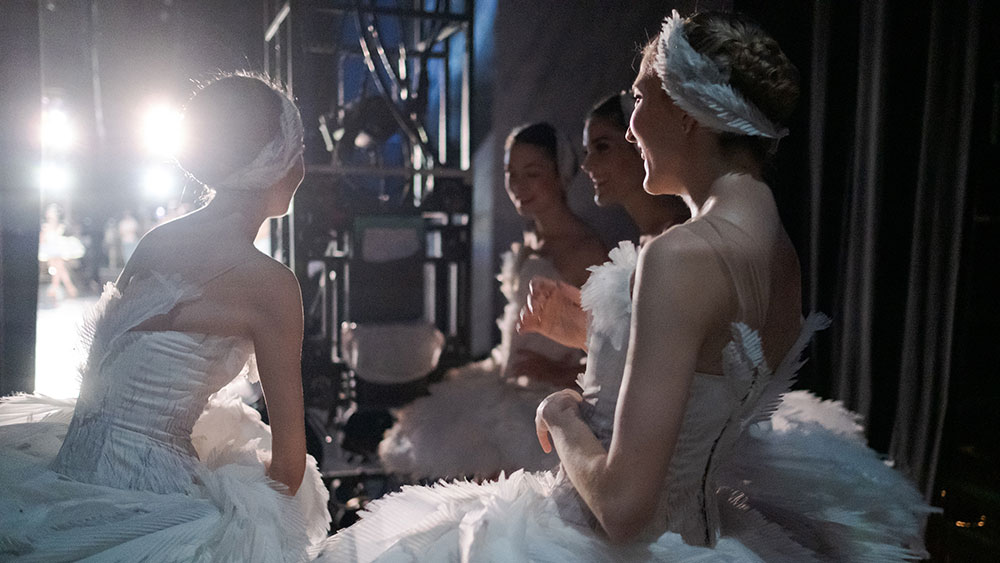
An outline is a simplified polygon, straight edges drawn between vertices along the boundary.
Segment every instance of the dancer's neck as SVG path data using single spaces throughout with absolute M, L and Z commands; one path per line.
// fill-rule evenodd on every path
M 575 231 L 577 224 L 577 219 L 567 205 L 555 205 L 543 212 L 536 214 L 533 219 L 533 238 L 540 244 L 548 238 L 555 238 Z
M 217 193 L 209 203 L 202 209 L 198 211 L 201 219 L 227 224 L 230 229 L 242 239 L 252 243 L 256 237 L 263 223 L 269 218 L 261 198 L 254 198 L 252 194 L 229 194 Z

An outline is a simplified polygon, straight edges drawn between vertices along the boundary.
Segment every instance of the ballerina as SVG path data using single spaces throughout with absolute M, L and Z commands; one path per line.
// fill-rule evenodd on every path
M 592 109 L 586 118 L 583 136 L 586 155 L 581 166 L 590 178 L 594 187 L 594 202 L 601 207 L 621 205 L 639 229 L 639 245 L 644 244 L 673 225 L 682 223 L 690 217 L 690 212 L 681 198 L 674 195 L 653 195 L 644 191 L 643 184 L 645 173 L 642 159 L 637 148 L 625 138 L 634 103 L 631 94 L 624 92 L 605 98 Z M 581 306 L 580 289 L 559 280 L 539 276 L 531 279 L 528 297 L 521 311 L 518 329 L 521 333 L 538 333 L 571 348 L 586 349 L 587 317 Z M 618 253 L 635 251 L 631 241 L 622 241 L 614 252 Z M 588 269 L 593 271 L 598 267 L 594 266 Z
M 68 262 L 83 257 L 85 252 L 84 246 L 78 238 L 66 235 L 66 224 L 62 221 L 60 207 L 55 204 L 50 204 L 45 210 L 45 219 L 40 227 L 39 261 L 48 263 L 48 271 L 51 276 L 51 283 L 47 291 L 47 296 L 54 299 L 59 299 L 59 287 L 63 286 L 68 297 L 75 298 L 79 293 L 73 281 Z
M 485 478 L 522 468 L 537 470 L 555 467 L 556 458 L 545 454 L 532 439 L 534 432 L 531 420 L 535 407 L 549 392 L 572 385 L 582 368 L 583 351 L 563 346 L 537 334 L 518 333 L 515 327 L 528 291 L 528 280 L 537 275 L 559 280 L 576 290 L 586 277 L 588 267 L 601 261 L 607 251 L 593 232 L 568 208 L 565 191 L 576 170 L 575 157 L 569 143 L 548 123 L 537 123 L 516 128 L 506 142 L 506 187 L 510 200 L 527 223 L 523 243 L 514 243 L 510 251 L 505 253 L 499 280 L 507 303 L 500 319 L 501 341 L 488 359 L 451 370 L 443 381 L 430 387 L 430 394 L 397 411 L 398 422 L 388 431 L 379 447 L 380 458 L 386 470 L 413 478 L 472 477 Z
M 109 284 L 84 329 L 88 350 L 79 399 L 62 403 L 27 394 L 2 399 L 0 411 L 0 559 L 20 561 L 73 561 L 89 558 L 111 561 L 299 561 L 311 558 L 329 530 L 328 496 L 313 459 L 306 454 L 300 364 L 303 315 L 298 283 L 292 271 L 253 248 L 253 239 L 264 219 L 285 214 L 303 175 L 301 118 L 285 91 L 260 76 L 230 73 L 201 86 L 185 108 L 186 147 L 177 160 L 191 176 L 213 189 L 214 197 L 204 208 L 162 225 L 145 235 L 115 284 Z M 266 399 L 270 426 L 224 387 L 240 373 L 252 353 Z
M 560 472 L 517 473 L 486 484 L 452 483 L 410 488 L 373 503 L 358 523 L 334 536 L 323 557 L 361 560 L 533 560 L 782 561 L 907 560 L 921 557 L 919 516 L 926 508 L 915 488 L 849 434 L 827 431 L 812 444 L 813 426 L 792 435 L 766 423 L 793 379 L 810 336 L 828 322 L 821 314 L 801 318 L 799 264 L 767 185 L 761 179 L 762 162 L 784 130 L 798 93 L 797 72 L 771 37 L 739 14 L 703 13 L 684 20 L 675 11 L 646 50 L 633 90 L 637 99 L 627 135 L 644 156 L 646 192 L 683 196 L 693 218 L 652 239 L 639 254 L 622 252 L 593 273 L 580 298 L 592 317 L 587 337 L 589 353 L 582 394 L 569 390 L 556 391 L 538 406 L 536 422 L 539 443 L 561 455 Z M 747 444 L 779 458 L 777 480 L 733 479 Z

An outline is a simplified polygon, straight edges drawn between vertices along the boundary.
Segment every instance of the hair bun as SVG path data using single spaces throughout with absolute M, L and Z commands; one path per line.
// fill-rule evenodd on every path
M 759 108 L 769 119 L 784 125 L 794 111 L 800 91 L 798 70 L 781 49 L 777 41 L 766 33 L 757 23 L 739 13 L 707 12 L 694 15 L 684 24 L 685 33 L 694 49 L 717 62 L 721 68 L 727 68 L 730 73 L 730 83 Z
M 235 172 L 250 164 L 262 150 L 281 130 L 282 101 L 279 93 L 265 77 L 251 74 L 226 74 L 215 77 L 200 87 L 186 104 L 183 123 L 184 143 L 176 158 L 179 165 L 199 182 L 214 187 Z

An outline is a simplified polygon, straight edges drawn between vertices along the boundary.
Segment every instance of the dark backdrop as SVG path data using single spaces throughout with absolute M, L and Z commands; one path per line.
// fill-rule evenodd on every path
M 842 401 L 865 416 L 869 443 L 915 480 L 928 498 L 945 509 L 944 516 L 932 519 L 928 540 L 936 560 L 980 560 L 1000 547 L 1000 537 L 986 522 L 1000 509 L 1000 487 L 997 403 L 1000 399 L 993 340 L 1000 331 L 1000 300 L 997 296 L 1000 199 L 996 191 L 1000 78 L 997 63 L 1000 14 L 996 2 L 946 2 L 941 0 L 844 2 L 775 2 L 738 0 L 735 7 L 753 16 L 775 35 L 803 73 L 804 101 L 776 167 L 770 171 L 782 214 L 802 258 L 807 306 L 831 313 L 835 325 L 817 337 L 810 369 L 803 374 L 802 385 Z
M 32 391 L 34 387 L 35 335 L 38 279 L 39 199 L 35 179 L 40 159 L 36 125 L 41 108 L 41 84 L 38 14 L 38 3 L 33 0 L 12 0 L 5 3 L 3 16 L 0 20 L 0 73 L 4 78 L 0 91 L 0 396 L 19 391 Z

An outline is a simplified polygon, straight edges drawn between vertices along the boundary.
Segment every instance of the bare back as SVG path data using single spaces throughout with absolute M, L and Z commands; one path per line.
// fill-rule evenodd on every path
M 246 230 L 256 224 L 237 213 L 219 216 L 195 212 L 154 229 L 144 237 L 119 279 L 118 286 L 121 291 L 133 280 L 155 273 L 166 276 L 176 276 L 200 289 L 197 297 L 181 303 L 166 314 L 153 317 L 132 330 L 141 331 L 178 331 L 223 336 L 238 336 L 251 340 L 267 406 L 273 441 L 269 477 L 288 486 L 288 493 L 294 494 L 301 482 L 305 465 L 305 444 L 300 357 L 303 334 L 303 314 L 300 290 L 294 274 L 282 265 L 256 250 Z
M 697 360 L 697 372 L 713 374 L 722 374 L 722 349 L 732 339 L 731 322 L 741 321 L 760 333 L 769 365 L 775 366 L 782 360 L 797 338 L 801 324 L 801 276 L 796 252 L 781 224 L 773 198 L 767 186 L 746 175 L 727 175 L 717 181 L 718 201 L 704 216 L 682 227 L 705 243 L 706 249 L 718 257 L 718 267 L 728 287 L 726 302 L 720 309 L 721 314 L 710 326 Z
M 186 282 L 201 287 L 199 298 L 180 304 L 169 314 L 151 318 L 136 330 L 170 330 L 252 338 L 261 300 L 268 300 L 268 292 L 288 286 L 294 279 L 286 268 L 260 252 L 249 242 L 240 238 L 229 225 L 207 222 L 192 214 L 160 226 L 144 236 L 135 253 L 118 280 L 119 289 L 124 289 L 132 279 L 139 279 L 154 272 L 167 276 L 178 276 Z

